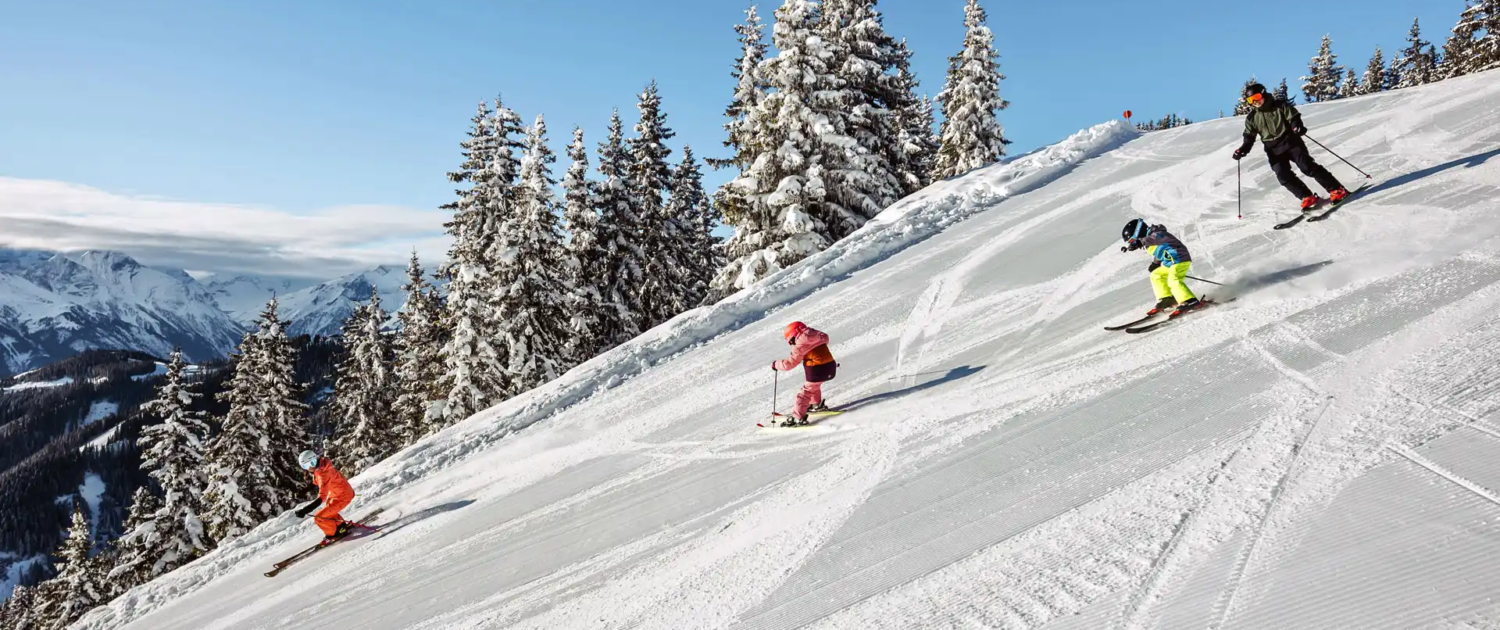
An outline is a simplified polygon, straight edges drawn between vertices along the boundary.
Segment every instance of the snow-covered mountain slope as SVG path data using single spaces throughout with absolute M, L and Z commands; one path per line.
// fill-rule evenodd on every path
M 273 296 L 284 296 L 306 288 L 310 283 L 302 280 L 248 275 L 240 275 L 226 278 L 210 278 L 204 283 L 205 287 L 213 297 L 217 305 L 239 323 L 247 327 L 251 326 L 260 312 Z
M 21 372 L 93 348 L 123 348 L 165 356 L 177 345 L 196 361 L 220 357 L 238 341 L 242 328 L 217 307 L 205 288 L 182 271 L 166 271 L 143 266 L 128 256 L 113 252 L 93 251 L 48 255 L 40 252 L 0 251 L 0 376 Z
M 686 313 L 555 381 L 407 449 L 355 479 L 354 518 L 379 509 L 383 533 L 334 545 L 269 580 L 261 572 L 319 539 L 311 523 L 286 515 L 85 617 L 77 628 L 935 628 L 1344 628 L 1493 627 L 1500 623 L 1497 521 L 1500 517 L 1500 220 L 1500 72 L 1303 109 L 1314 135 L 1377 176 L 1372 188 L 1325 221 L 1272 231 L 1293 205 L 1258 153 L 1244 162 L 1245 220 L 1236 219 L 1236 164 L 1228 159 L 1243 122 L 1231 118 L 1138 137 L 1114 122 L 1037 154 L 936 185 L 831 249 L 713 307 Z M 1233 285 L 1198 289 L 1233 301 L 1144 336 L 1105 332 L 1102 326 L 1135 318 L 1152 302 L 1143 254 L 1118 252 L 1120 225 L 1136 215 L 1167 224 L 1193 249 L 1194 275 Z M 753 425 L 771 410 L 771 361 L 787 352 L 779 329 L 795 319 L 831 333 L 841 373 L 824 391 L 849 412 L 806 431 L 758 432 Z M 1316 148 L 1318 157 L 1351 185 L 1360 178 Z M 779 381 L 783 410 L 800 378 Z
M 283 318 L 291 321 L 289 332 L 294 335 L 309 334 L 331 336 L 339 334 L 342 324 L 352 313 L 356 305 L 370 299 L 372 287 L 379 290 L 384 310 L 393 312 L 401 307 L 405 300 L 405 293 L 401 288 L 407 281 L 405 269 L 392 266 L 380 266 L 364 272 L 346 276 L 310 287 L 287 295 L 279 301 Z

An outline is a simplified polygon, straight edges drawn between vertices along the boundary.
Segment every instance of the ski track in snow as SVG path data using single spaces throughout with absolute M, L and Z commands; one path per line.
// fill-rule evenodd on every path
M 1089 129 L 1061 144 L 932 187 L 892 207 L 855 235 L 715 307 L 693 310 L 548 384 L 408 448 L 356 478 L 355 515 L 386 507 L 386 532 L 331 548 L 267 581 L 259 572 L 317 539 L 307 522 L 284 516 L 85 617 L 78 628 L 619 628 L 1022 628 L 1495 627 L 1495 520 L 1500 517 L 1500 314 L 1500 109 L 1500 71 L 1439 84 L 1303 108 L 1318 138 L 1378 174 L 1375 187 L 1325 221 L 1270 231 L 1289 203 L 1258 155 L 1244 161 L 1244 220 L 1236 219 L 1235 165 L 1224 156 L 1240 131 L 1232 118 L 1139 136 L 1116 122 Z M 1195 253 L 1194 274 L 1227 283 L 1200 292 L 1239 299 L 1144 336 L 1107 332 L 1101 326 L 1127 321 L 1150 301 L 1143 255 L 1118 253 L 1117 227 L 1133 215 L 1169 225 Z M 765 362 L 786 352 L 777 329 L 793 318 L 832 333 L 841 374 L 824 392 L 850 410 L 816 431 L 759 434 L 753 424 L 770 410 Z M 779 405 L 788 405 L 799 380 L 782 378 Z M 1348 168 L 1317 154 L 1341 178 Z

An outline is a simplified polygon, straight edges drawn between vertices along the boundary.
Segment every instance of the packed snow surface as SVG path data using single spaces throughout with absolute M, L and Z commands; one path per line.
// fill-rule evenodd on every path
M 4 388 L 5 392 L 21 391 L 35 389 L 47 389 L 65 386 L 73 383 L 74 379 L 68 375 L 52 381 L 28 382 L 24 382 Z
M 82 421 L 82 425 L 85 426 L 109 417 L 118 412 L 119 406 L 116 402 L 104 400 L 105 401 L 97 401 L 91 404 L 90 409 Z
M 17 558 L 14 553 L 0 552 L 0 566 L 4 567 L 3 573 L 0 573 L 0 600 L 8 599 L 26 571 L 30 570 L 32 566 L 45 561 L 45 556 L 40 554 L 24 558 Z
M 108 430 L 99 436 L 91 440 L 79 448 L 80 452 L 93 448 L 105 448 L 114 440 L 119 428 L 117 426 Z
M 353 480 L 361 496 L 347 514 L 385 525 L 380 534 L 343 542 L 268 580 L 261 572 L 319 539 L 311 523 L 286 515 L 87 616 L 76 628 L 226 629 L 269 628 L 1272 628 L 1494 627 L 1500 623 L 1500 497 L 1500 220 L 1500 72 L 1303 108 L 1314 136 L 1376 175 L 1371 188 L 1328 219 L 1273 232 L 1297 202 L 1278 186 L 1259 152 L 1242 162 L 1245 219 L 1236 219 L 1236 164 L 1229 159 L 1243 121 L 1228 118 L 1140 136 L 1116 123 L 1085 131 L 1058 146 L 931 187 L 825 252 L 715 306 L 690 312 L 524 396 L 504 403 L 403 451 Z M 1231 286 L 1193 285 L 1226 302 L 1143 336 L 1101 330 L 1139 316 L 1152 302 L 1143 253 L 1120 253 L 1119 226 L 1136 215 L 1167 225 L 1193 250 L 1193 275 Z M 796 319 L 830 333 L 841 370 L 824 392 L 847 412 L 806 431 L 756 431 L 772 407 L 770 362 L 787 352 L 779 328 Z M 1351 186 L 1361 177 L 1317 148 L 1314 154 Z M 779 407 L 784 410 L 801 378 L 781 376 Z
M 154 362 L 154 368 L 152 372 L 142 374 L 132 375 L 131 379 L 135 381 L 142 381 L 167 374 L 167 365 L 161 362 Z

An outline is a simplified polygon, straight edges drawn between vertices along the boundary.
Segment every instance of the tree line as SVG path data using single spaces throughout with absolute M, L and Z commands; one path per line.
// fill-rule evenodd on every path
M 1300 77 L 1303 97 L 1308 102 L 1326 102 L 1385 91 L 1413 87 L 1493 69 L 1500 68 L 1500 0 L 1469 0 L 1440 51 L 1434 42 L 1424 39 L 1419 21 L 1414 18 L 1403 47 L 1389 63 L 1381 47 L 1377 45 L 1363 72 L 1340 64 L 1330 35 L 1323 36 L 1317 53 L 1309 61 L 1308 74 Z M 1296 98 L 1288 95 L 1284 78 L 1276 92 L 1277 99 L 1294 104 Z M 1238 98 L 1234 115 L 1246 115 L 1250 110 L 1250 106 Z

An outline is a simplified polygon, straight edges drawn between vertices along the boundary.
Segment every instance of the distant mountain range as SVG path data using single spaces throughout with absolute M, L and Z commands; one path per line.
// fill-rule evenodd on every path
M 290 334 L 335 335 L 357 301 L 368 300 L 372 287 L 378 289 L 387 312 L 397 310 L 404 301 L 405 270 L 386 265 L 319 284 L 282 278 L 242 276 L 196 280 L 183 271 L 146 267 L 127 255 L 112 251 L 58 252 L 0 249 L 0 378 L 46 365 L 89 349 L 124 349 L 164 356 L 180 346 L 191 361 L 204 361 L 223 356 L 235 347 L 273 294 L 280 297 L 282 317 L 291 321 Z

